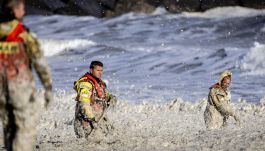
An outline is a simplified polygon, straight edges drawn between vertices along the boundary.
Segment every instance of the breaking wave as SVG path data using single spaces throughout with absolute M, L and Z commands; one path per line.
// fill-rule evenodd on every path
M 60 53 L 67 50 L 82 48 L 85 48 L 96 45 L 96 43 L 92 41 L 83 39 L 65 40 L 46 39 L 45 39 L 41 39 L 40 42 L 41 47 L 44 51 L 44 55 L 47 56 L 52 56 Z
M 264 75 L 264 57 L 263 44 L 261 44 L 264 40 L 264 25 L 265 15 L 264 10 L 257 10 L 238 7 L 224 7 L 222 8 L 217 8 L 200 13 L 192 13 L 174 14 L 166 13 L 164 9 L 158 8 L 153 14 L 133 13 L 129 13 L 118 17 L 110 18 L 102 18 L 67 16 L 28 16 L 25 21 L 32 31 L 36 32 L 41 39 L 41 44 L 46 56 L 49 56 L 49 60 L 53 76 L 54 87 L 59 89 L 72 90 L 72 83 L 79 77 L 87 71 L 89 65 L 92 60 L 101 60 L 106 66 L 103 78 L 109 80 L 110 84 L 109 89 L 124 100 L 129 100 L 133 102 L 141 102 L 149 100 L 160 100 L 165 102 L 177 96 L 193 102 L 207 96 L 209 86 L 215 83 L 222 71 L 228 69 L 233 72 L 233 87 L 231 90 L 235 92 L 231 100 L 236 100 L 241 97 L 252 102 L 258 102 L 264 95 L 264 78 L 256 75 Z M 254 41 L 258 43 L 253 47 Z
M 254 47 L 252 47 L 242 61 L 241 68 L 241 69 L 245 71 L 244 74 L 253 75 L 265 75 L 265 45 L 257 42 L 254 45 Z

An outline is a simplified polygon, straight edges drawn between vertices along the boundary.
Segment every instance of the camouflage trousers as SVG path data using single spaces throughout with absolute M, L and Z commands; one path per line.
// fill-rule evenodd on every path
M 29 79 L 24 81 L 20 79 L 16 79 L 8 81 L 2 76 L 0 74 L 0 116 L 3 122 L 4 138 L 5 148 L 9 151 L 33 151 L 33 145 L 35 144 L 36 128 L 39 116 L 39 105 L 36 99 L 35 91 L 34 86 L 34 82 Z
M 223 115 L 212 105 L 207 104 L 206 109 L 204 113 L 204 117 L 206 128 L 210 130 L 214 129 L 218 129 L 222 127 L 227 125 L 227 121 L 229 116 Z
M 84 108 L 85 103 L 81 102 L 77 102 L 76 105 L 75 115 L 74 126 L 75 133 L 77 137 L 77 138 L 96 139 L 100 141 L 103 137 L 107 136 L 113 129 L 113 127 L 110 122 L 105 113 L 101 119 L 97 124 L 97 122 L 86 119 L 84 113 L 85 113 Z M 97 120 L 99 120 L 99 117 L 96 117 Z

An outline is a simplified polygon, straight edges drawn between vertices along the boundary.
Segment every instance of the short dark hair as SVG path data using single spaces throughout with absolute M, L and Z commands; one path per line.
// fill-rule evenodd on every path
M 103 63 L 99 61 L 92 61 L 90 65 L 90 69 L 94 69 L 96 65 L 97 66 L 103 67 Z

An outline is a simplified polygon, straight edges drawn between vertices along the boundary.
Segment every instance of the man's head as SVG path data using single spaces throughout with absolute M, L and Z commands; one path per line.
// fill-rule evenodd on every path
M 228 90 L 229 86 L 230 88 L 231 78 L 229 76 L 225 76 L 227 77 L 224 77 L 221 83 L 221 87 L 225 90 Z
M 226 70 L 223 72 L 222 73 L 219 79 L 218 83 L 224 90 L 228 90 L 228 89 L 230 85 L 232 76 L 232 72 L 228 71 L 230 70 Z
M 25 14 L 25 7 L 24 0 L 4 0 L 2 4 L 2 13 L 3 17 L 7 20 L 17 19 L 21 20 Z
M 96 77 L 99 78 L 101 78 L 103 73 L 103 63 L 99 61 L 92 61 L 90 65 L 90 73 Z

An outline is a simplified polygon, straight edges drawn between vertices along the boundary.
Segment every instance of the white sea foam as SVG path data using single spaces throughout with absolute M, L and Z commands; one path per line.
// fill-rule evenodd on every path
M 63 51 L 71 49 L 74 49 L 87 47 L 95 45 L 96 43 L 92 41 L 83 39 L 66 40 L 62 40 L 46 39 L 42 39 L 44 40 L 40 40 L 41 46 L 41 47 L 44 51 L 44 55 L 47 56 L 52 56 L 57 54 Z
M 193 103 L 185 101 L 180 98 L 178 98 L 168 103 L 143 103 L 139 104 L 129 103 L 124 100 L 118 102 L 117 106 L 107 112 L 109 118 L 113 123 L 115 129 L 111 135 L 107 136 L 99 143 L 94 141 L 93 139 L 89 141 L 80 139 L 76 139 L 73 127 L 73 122 L 75 107 L 74 95 L 67 95 L 62 97 L 57 97 L 51 108 L 43 114 L 39 125 L 38 145 L 43 150 L 76 150 L 77 147 L 80 150 L 206 150 L 217 150 L 221 148 L 224 150 L 229 150 L 232 148 L 237 150 L 243 147 L 245 150 L 260 150 L 264 149 L 264 133 L 264 122 L 265 105 L 262 100 L 256 104 L 245 103 L 243 100 L 233 105 L 242 122 L 241 128 L 236 125 L 232 117 L 228 121 L 228 126 L 224 129 L 213 131 L 206 131 L 203 118 L 203 114 L 206 104 L 206 99 L 201 99 L 201 101 Z M 247 145 L 253 143 L 256 145 Z

